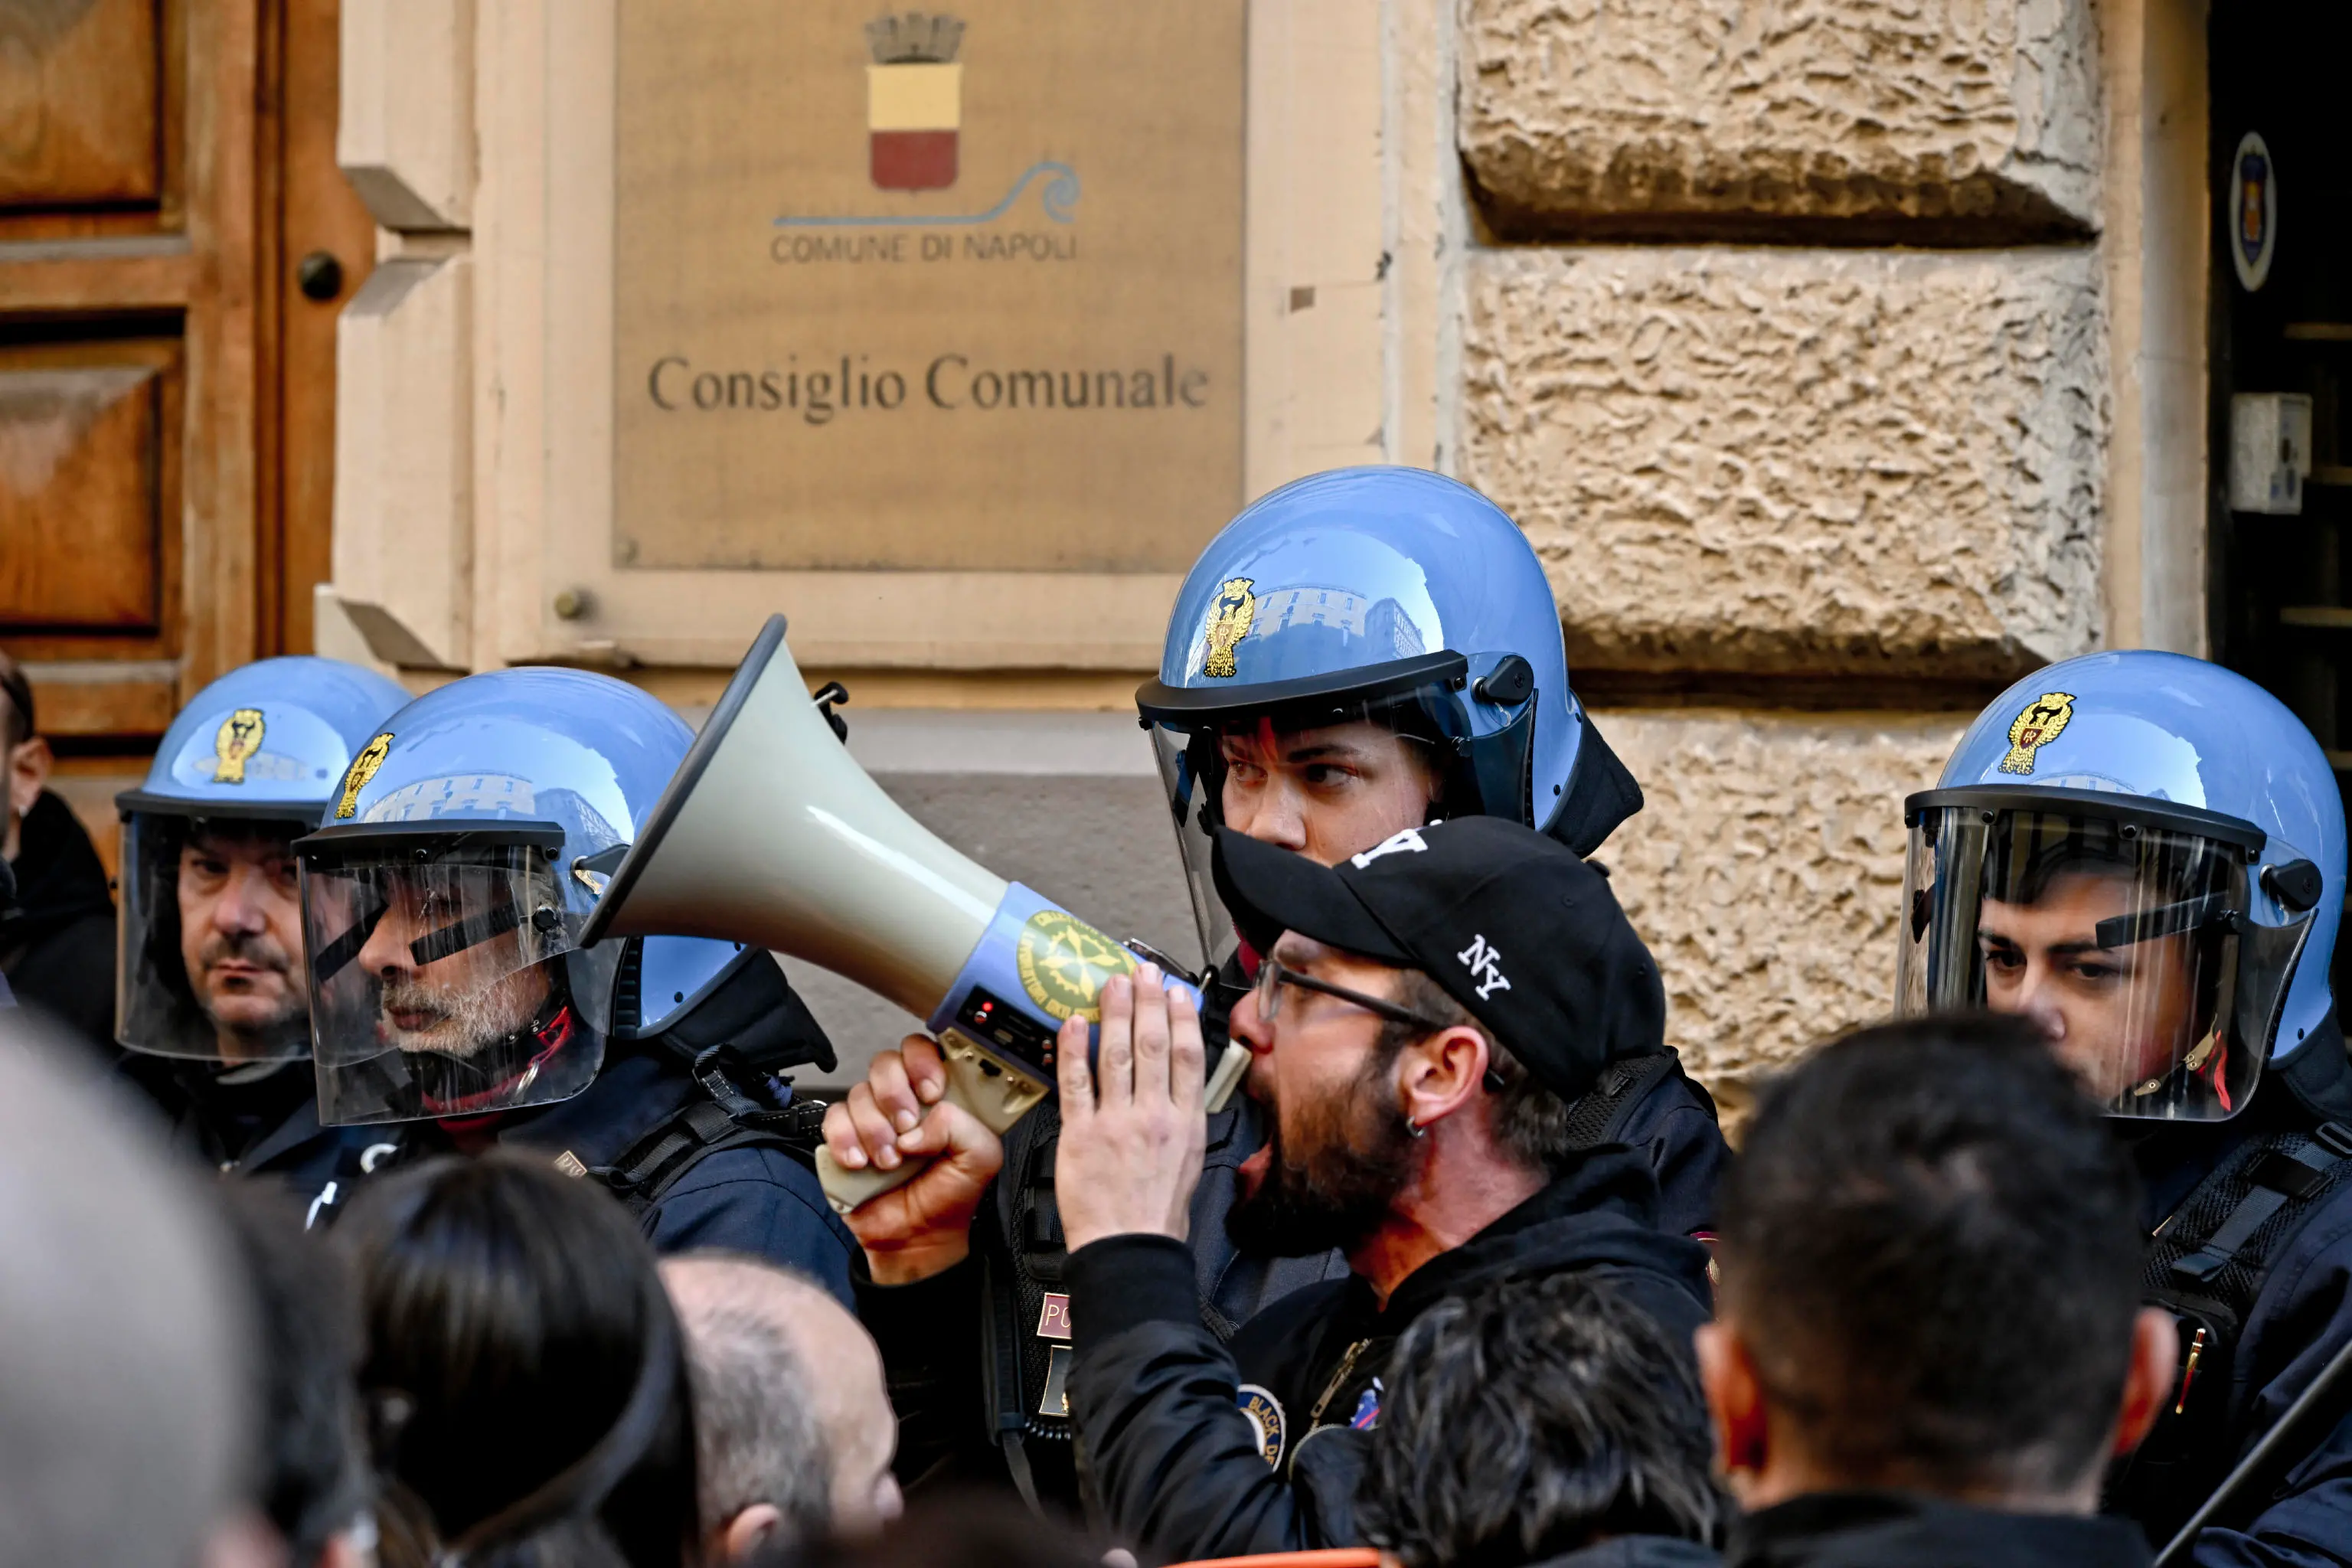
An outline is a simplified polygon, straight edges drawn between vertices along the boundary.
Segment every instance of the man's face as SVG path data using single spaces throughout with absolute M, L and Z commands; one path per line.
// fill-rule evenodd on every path
M 304 952 L 296 863 L 289 848 L 290 835 L 205 833 L 194 836 L 181 850 L 176 883 L 182 958 L 189 984 L 201 1009 L 215 1024 L 225 1059 L 249 1059 L 266 1042 L 267 1037 L 305 1016 L 307 1000 L 298 974 Z
M 508 893 L 501 873 L 436 873 L 428 883 L 393 878 L 385 910 L 356 961 L 381 986 L 378 1030 L 384 1042 L 404 1052 L 430 1052 L 464 1059 L 531 1024 L 551 985 L 542 965 L 520 965 L 520 936 L 510 928 L 433 961 L 419 963 L 412 945 L 467 920 L 490 915 Z
M 1377 845 L 1400 830 L 1426 823 L 1434 793 L 1433 776 L 1419 748 L 1378 723 L 1358 721 L 1322 728 L 1281 733 L 1264 721 L 1255 731 L 1225 734 L 1219 739 L 1226 772 L 1220 799 L 1225 825 L 1255 839 L 1292 850 L 1327 866 Z
M 2192 938 L 2182 934 L 2108 949 L 2097 946 L 2095 928 L 2103 920 L 2135 912 L 2137 882 L 2128 876 L 2085 871 L 2055 876 L 2039 900 L 2027 905 L 1985 900 L 1978 925 L 1989 1007 L 2033 1019 L 2096 1099 L 2114 1101 L 2139 1084 L 2166 1077 L 2194 1043 L 2196 984 Z
M 1239 1168 L 1243 1194 L 1227 1218 L 1231 1237 L 1244 1249 L 1296 1257 L 1360 1246 L 1387 1215 L 1410 1171 L 1412 1142 L 1400 1111 L 1392 1057 L 1385 1061 L 1377 1048 L 1383 1021 L 1344 999 L 1285 985 L 1271 1021 L 1263 1016 L 1255 992 L 1245 997 L 1232 1014 L 1232 1035 L 1253 1051 L 1245 1090 L 1268 1110 L 1269 1141 Z M 1392 996 L 1395 972 L 1286 932 L 1271 955 L 1287 967 L 1375 996 Z

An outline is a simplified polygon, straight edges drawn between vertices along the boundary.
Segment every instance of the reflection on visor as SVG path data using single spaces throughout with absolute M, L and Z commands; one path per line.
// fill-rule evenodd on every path
M 2209 832 L 2189 808 L 2055 800 L 2046 808 L 1970 788 L 1916 799 L 1907 865 L 1898 1005 L 1905 1013 L 1980 1007 L 2032 1019 L 2111 1116 L 2215 1121 L 2242 1110 L 2259 1079 L 2310 917 L 2266 926 L 2254 920 L 2249 868 L 2261 843 L 2258 830 L 2219 818 Z

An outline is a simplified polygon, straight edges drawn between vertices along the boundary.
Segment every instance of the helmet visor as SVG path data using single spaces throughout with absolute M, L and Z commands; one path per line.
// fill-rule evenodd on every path
M 2183 824 L 2168 826 L 2089 805 L 2048 809 L 1965 801 L 1953 790 L 1930 805 L 1916 802 L 1908 848 L 1897 990 L 1902 1013 L 1978 1007 L 2032 1017 L 2111 1116 L 2147 1120 L 2220 1121 L 2243 1108 L 2258 1081 L 2308 916 L 2292 929 L 2252 925 L 2246 844 Z
M 576 937 L 585 912 L 569 909 L 556 862 L 561 837 L 551 829 L 538 841 L 484 842 L 493 836 L 469 833 L 305 854 L 302 899 L 321 1120 L 332 1125 L 475 1116 L 569 1099 L 588 1086 L 601 1066 L 619 942 L 582 950 Z
M 310 1054 L 297 860 L 289 846 L 309 828 L 303 822 L 245 817 L 197 817 L 136 809 L 126 814 L 121 845 L 115 1033 L 124 1047 L 153 1055 L 236 1064 L 303 1058 Z
M 1251 713 L 1227 712 L 1180 723 L 1163 711 L 1150 730 L 1206 960 L 1221 964 L 1239 945 L 1232 920 L 1216 895 L 1211 871 L 1214 830 L 1222 825 L 1294 849 L 1327 864 L 1371 847 L 1399 831 L 1449 816 L 1494 815 L 1524 818 L 1523 803 L 1535 700 L 1530 698 L 1508 730 L 1471 742 L 1460 699 L 1444 681 L 1402 693 L 1339 696 Z

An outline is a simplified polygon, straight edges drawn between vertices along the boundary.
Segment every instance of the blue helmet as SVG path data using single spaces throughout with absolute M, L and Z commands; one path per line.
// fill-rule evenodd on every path
M 2329 967 L 2345 898 L 2347 846 L 2342 798 L 2327 758 L 2305 727 L 2280 702 L 2245 678 L 2202 660 L 2150 650 L 2095 654 L 2050 667 L 2011 688 L 1968 730 L 1936 787 L 1906 802 L 1911 839 L 1897 995 L 1906 1011 L 1979 1005 L 2035 1016 L 2116 1117 L 2219 1121 L 2242 1110 L 2268 1062 L 2282 1063 L 2334 1024 Z
M 1586 854 L 1642 804 L 1638 787 L 1601 741 L 1570 687 L 1558 609 L 1539 561 L 1517 524 L 1477 491 L 1433 472 L 1392 466 L 1339 469 L 1292 482 L 1248 506 L 1212 541 L 1177 594 L 1158 678 L 1138 689 L 1139 710 L 1154 738 L 1211 954 L 1232 942 L 1208 879 L 1208 850 L 1223 808 L 1228 744 L 1266 723 L 1285 733 L 1368 719 L 1421 743 L 1433 774 L 1425 818 L 1489 814 L 1546 830 Z
M 124 826 L 120 880 L 121 933 L 117 951 L 117 1037 L 127 1047 L 150 1054 L 244 1063 L 305 1057 L 309 1051 L 292 841 L 314 826 L 352 759 L 383 719 L 410 700 L 400 685 L 362 668 L 316 657 L 284 657 L 247 664 L 202 689 L 170 725 L 142 786 L 116 796 Z
M 591 907 L 688 748 L 691 731 L 661 702 L 611 677 L 564 668 L 520 668 L 475 675 L 440 689 L 393 714 L 355 754 L 317 832 L 299 843 L 321 1120 L 339 1124 L 478 1115 L 568 1099 L 594 1080 L 609 1039 L 658 1036 L 741 976 L 781 993 L 782 973 L 763 952 L 698 938 L 656 937 L 583 947 L 577 940 Z

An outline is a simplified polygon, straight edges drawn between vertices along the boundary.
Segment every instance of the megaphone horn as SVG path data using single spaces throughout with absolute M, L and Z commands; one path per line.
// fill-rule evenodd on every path
M 947 1096 L 1000 1135 L 1052 1091 L 1058 1026 L 1073 1016 L 1098 1025 L 1100 988 L 1113 975 L 1136 969 L 1134 952 L 1025 887 L 996 877 L 919 825 L 859 767 L 809 691 L 785 642 L 785 617 L 771 616 L 590 915 L 582 942 L 644 934 L 705 936 L 754 944 L 829 968 L 927 1020 L 949 1063 Z M 816 1166 L 830 1202 L 842 1212 L 912 1177 L 920 1166 L 847 1172 L 820 1150 Z M 1220 1100 L 1237 1077 L 1227 1053 L 1210 1091 Z

